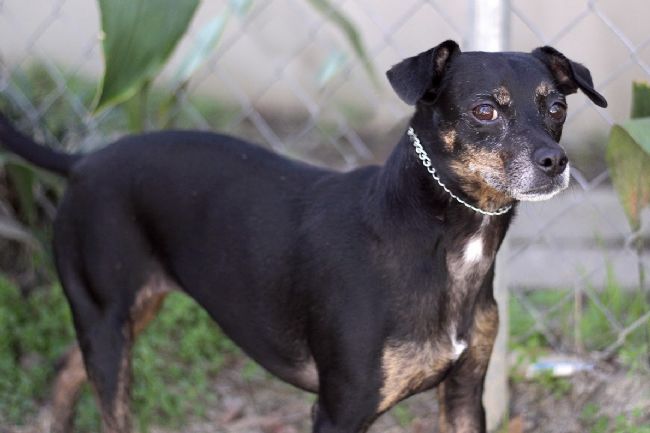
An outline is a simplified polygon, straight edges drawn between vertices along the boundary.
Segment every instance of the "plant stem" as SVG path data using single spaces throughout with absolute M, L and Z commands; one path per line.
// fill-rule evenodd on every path
M 128 122 L 129 130 L 133 132 L 143 132 L 148 126 L 147 116 L 148 112 L 147 110 L 148 106 L 148 96 L 150 88 L 150 81 L 146 80 L 143 84 L 136 95 L 131 100 L 127 102 Z
M 643 258 L 644 242 L 643 237 L 640 232 L 635 242 L 635 250 L 637 258 L 639 289 L 640 298 L 645 301 L 646 306 L 650 305 L 650 291 L 646 291 L 645 284 L 646 277 L 645 274 L 645 270 L 643 262 Z M 646 353 L 646 362 L 649 367 L 650 365 L 650 326 L 646 326 L 643 330 L 645 334 L 645 338 L 648 349 L 648 353 Z

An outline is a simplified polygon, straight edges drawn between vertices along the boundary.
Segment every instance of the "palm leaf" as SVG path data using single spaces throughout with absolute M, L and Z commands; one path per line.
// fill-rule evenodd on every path
M 162 68 L 175 47 L 187 29 L 200 0 L 99 0 L 102 28 L 104 36 L 103 47 L 105 62 L 105 71 L 97 99 L 97 111 L 132 98 L 144 84 L 152 80 Z

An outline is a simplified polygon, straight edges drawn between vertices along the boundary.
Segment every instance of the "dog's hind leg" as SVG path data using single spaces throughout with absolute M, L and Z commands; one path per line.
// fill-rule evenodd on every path
M 55 433 L 67 433 L 73 431 L 73 425 L 72 421 L 76 404 L 81 387 L 87 381 L 87 376 L 79 346 L 76 343 L 66 354 L 61 367 L 54 382 L 50 404 L 41 415 L 41 423 L 48 432 Z
M 101 412 L 103 431 L 107 433 L 126 433 L 131 432 L 131 416 L 129 402 L 131 383 L 131 350 L 133 342 L 132 336 L 128 329 L 128 324 L 121 321 L 121 311 L 107 313 L 88 333 L 81 345 L 89 378 L 97 395 Z
M 129 230 L 129 223 L 113 217 L 116 224 L 120 222 L 120 230 L 114 230 L 110 243 L 102 232 L 84 231 L 84 238 L 77 237 L 74 231 L 66 232 L 70 225 L 59 224 L 58 238 L 55 230 L 55 247 L 59 274 L 72 311 L 78 341 L 86 372 L 99 404 L 104 433 L 129 433 L 131 429 L 130 396 L 131 380 L 131 351 L 136 336 L 154 316 L 161 305 L 165 294 L 172 288 L 161 275 L 161 267 L 157 264 L 136 230 Z M 81 376 L 75 375 L 75 380 L 62 381 L 69 386 L 67 392 L 57 400 L 55 395 L 55 404 L 65 409 L 53 424 L 63 431 L 69 426 L 78 388 L 83 382 Z M 63 372 L 71 373 L 75 365 L 72 361 Z M 106 227 L 99 222 L 97 226 L 101 228 Z M 119 239 L 115 233 L 125 237 Z
M 120 337 L 114 332 L 117 328 L 112 325 L 104 328 L 106 334 L 99 338 L 106 338 L 106 340 L 97 340 L 96 345 L 102 341 L 109 343 L 114 342 L 116 348 L 121 338 L 122 348 L 121 352 L 116 351 L 115 357 L 109 365 L 102 359 L 94 359 L 91 351 L 88 364 L 90 376 L 97 393 L 102 413 L 103 428 L 106 433 L 126 433 L 131 431 L 131 413 L 130 409 L 132 377 L 132 347 L 138 334 L 143 331 L 154 317 L 161 307 L 167 292 L 151 288 L 149 283 L 144 288 L 140 290 L 130 310 L 128 322 L 122 325 Z
M 104 393 L 97 389 L 97 394 L 99 398 L 106 431 L 129 431 L 129 407 L 131 378 L 130 373 L 130 347 L 135 339 L 155 317 L 163 303 L 167 290 L 152 289 L 152 285 L 148 285 L 140 291 L 131 311 L 127 333 L 132 335 L 124 340 L 124 347 L 119 366 L 117 392 L 111 405 L 107 405 L 102 402 Z M 51 419 L 41 422 L 50 426 L 48 430 L 52 433 L 67 433 L 73 431 L 73 419 L 75 406 L 82 386 L 88 379 L 79 345 L 75 344 L 73 348 L 66 354 L 63 364 L 54 383 L 51 401 L 48 409 L 49 413 L 43 416 Z

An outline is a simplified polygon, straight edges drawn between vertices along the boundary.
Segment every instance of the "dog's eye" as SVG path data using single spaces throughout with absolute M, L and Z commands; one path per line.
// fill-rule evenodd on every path
M 549 113 L 552 118 L 557 121 L 564 121 L 566 117 L 566 107 L 558 103 L 554 103 L 549 109 Z
M 492 105 L 488 104 L 482 104 L 473 108 L 472 112 L 475 118 L 481 121 L 492 121 L 496 120 L 498 116 L 498 112 Z

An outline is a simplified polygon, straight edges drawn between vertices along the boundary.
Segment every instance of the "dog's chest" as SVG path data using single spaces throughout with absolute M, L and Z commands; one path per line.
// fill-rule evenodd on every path
M 478 227 L 465 233 L 461 233 L 450 236 L 445 259 L 449 278 L 449 290 L 458 289 L 462 291 L 470 289 L 478 282 L 482 281 L 494 260 L 496 252 L 496 243 L 497 233 L 490 220 L 494 217 L 484 216 Z
M 492 217 L 485 216 L 478 227 L 471 230 L 467 233 L 461 233 L 449 239 L 445 259 L 447 271 L 446 293 L 445 318 L 450 328 L 457 328 L 459 320 L 468 315 L 473 309 L 477 295 L 483 286 L 486 278 L 494 262 L 497 250 L 499 237 L 498 228 L 493 226 Z
M 436 335 L 425 341 L 390 341 L 384 348 L 382 356 L 383 383 L 378 411 L 384 411 L 403 398 L 436 384 L 442 376 L 462 355 L 468 348 L 468 344 L 471 340 L 471 323 L 477 296 L 494 261 L 498 239 L 498 235 L 490 225 L 490 217 L 485 217 L 480 224 L 468 233 L 458 234 L 447 243 L 453 247 L 447 249 L 445 260 L 447 265 L 448 277 L 445 289 L 444 304 L 440 309 L 442 316 L 435 319 L 438 324 Z M 464 329 L 462 335 L 458 332 Z

